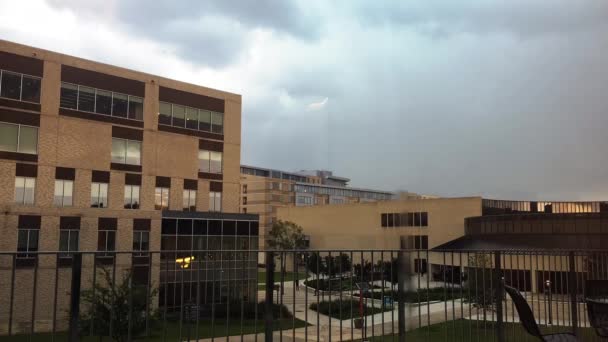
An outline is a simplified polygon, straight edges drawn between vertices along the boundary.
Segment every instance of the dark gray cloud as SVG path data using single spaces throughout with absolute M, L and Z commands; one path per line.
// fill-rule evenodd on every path
M 112 26 L 136 43 L 144 37 L 166 49 L 168 64 L 155 65 L 150 54 L 143 50 L 140 58 L 151 72 L 166 75 L 195 75 L 189 81 L 212 87 L 221 87 L 243 94 L 242 163 L 289 170 L 327 168 L 352 179 L 352 185 L 392 190 L 397 189 L 448 196 L 478 195 L 517 199 L 608 199 L 608 133 L 608 58 L 608 2 L 603 0 L 577 1 L 564 0 L 512 1 L 462 0 L 448 1 L 430 0 L 391 2 L 358 0 L 345 2 L 309 1 L 157 1 L 77 2 L 73 0 L 54 0 L 59 8 L 75 11 L 93 25 Z M 0 34 L 19 37 L 36 36 L 38 32 L 3 30 L 0 20 Z M 308 104 L 328 98 L 327 104 L 319 110 L 308 110 Z M 110 62 L 123 55 L 102 45 Z M 258 39 L 260 30 L 272 33 Z

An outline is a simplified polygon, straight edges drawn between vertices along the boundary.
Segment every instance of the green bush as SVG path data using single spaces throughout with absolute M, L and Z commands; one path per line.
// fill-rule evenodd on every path
M 243 302 L 236 300 L 225 303 L 217 303 L 213 306 L 210 304 L 203 304 L 199 306 L 199 320 L 209 319 L 213 316 L 217 319 L 224 319 L 228 317 L 231 319 L 240 319 L 242 314 L 243 319 L 256 319 L 256 304 L 252 302 Z M 277 319 L 280 317 L 289 319 L 293 316 L 285 305 L 273 304 L 272 310 L 273 318 Z M 257 319 L 263 319 L 266 309 L 264 301 L 257 303 Z M 180 317 L 179 309 L 167 315 L 167 319 L 170 321 L 179 321 Z
M 331 317 L 343 320 L 353 318 L 360 317 L 360 303 L 356 300 L 335 300 L 333 301 L 322 301 L 318 303 L 314 303 L 310 304 L 309 309 L 316 311 L 322 314 L 331 316 Z M 364 315 L 370 315 L 382 312 L 384 311 L 380 308 L 376 308 L 368 306 L 364 306 Z M 388 309 L 383 310 L 388 312 Z M 331 308 L 331 314 L 329 313 Z

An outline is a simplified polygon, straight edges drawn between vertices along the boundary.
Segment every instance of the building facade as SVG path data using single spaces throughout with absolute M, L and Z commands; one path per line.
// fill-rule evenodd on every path
M 277 209 L 292 206 L 316 206 L 332 204 L 359 203 L 391 200 L 394 193 L 385 191 L 355 188 L 348 186 L 350 179 L 336 176 L 330 171 L 319 170 L 292 172 L 241 165 L 241 213 L 259 213 L 261 234 L 265 235 L 277 218 Z
M 162 291 L 172 291 L 165 284 L 172 279 L 167 268 L 161 276 L 161 263 L 175 266 L 175 250 L 238 248 L 257 249 L 258 216 L 239 214 L 240 186 L 241 96 L 230 93 L 0 40 L 0 181 L 1 232 L 0 251 L 19 252 L 13 262 L 8 255 L 2 257 L 3 279 L 10 279 L 11 263 L 17 267 L 14 283 L 2 281 L 0 307 L 9 308 L 9 287 L 25 288 L 36 282 L 35 299 L 51 301 L 54 293 L 66 293 L 69 282 L 61 282 L 60 276 L 69 274 L 70 252 L 83 251 L 108 252 L 83 261 L 83 284 L 89 284 L 93 266 L 115 265 L 127 270 L 135 265 L 135 257 L 113 255 L 115 251 L 169 251 L 152 255 L 147 271 L 137 273 Z M 52 302 L 37 304 L 35 325 L 45 326 L 52 315 L 48 310 Z M 31 308 L 31 292 L 24 291 L 12 299 L 24 314 Z M 59 251 L 61 257 L 37 256 L 36 251 Z M 7 322 L 8 310 L 0 310 L 0 322 Z M 58 279 L 51 270 L 61 268 Z M 32 278 L 33 268 L 41 270 Z M 170 227 L 183 221 L 177 229 Z M 4 323 L 0 330 L 8 329 Z

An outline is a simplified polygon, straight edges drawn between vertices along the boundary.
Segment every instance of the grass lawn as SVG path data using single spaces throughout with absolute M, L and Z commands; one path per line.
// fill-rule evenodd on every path
M 483 341 L 496 341 L 496 332 L 492 322 L 486 322 L 480 321 L 456 320 L 445 323 L 440 323 L 406 332 L 405 340 L 409 342 L 430 342 L 441 341 L 460 342 Z M 507 341 L 528 342 L 536 342 L 539 340 L 527 335 L 520 323 L 504 323 L 505 336 Z M 582 341 L 601 341 L 593 338 L 595 334 L 592 329 L 586 328 L 579 328 L 579 336 Z M 368 338 L 368 340 L 375 342 L 389 342 L 398 341 L 398 334 Z M 545 328 L 541 328 L 542 333 L 561 332 L 567 332 L 569 328 L 565 327 Z M 368 329 L 368 336 L 372 332 Z
M 245 320 L 242 322 L 243 326 L 241 331 L 241 321 L 232 319 L 229 323 L 228 331 L 226 331 L 226 318 L 216 321 L 212 330 L 211 321 L 203 321 L 199 322 L 198 338 L 220 337 L 230 335 L 251 334 L 256 332 L 260 333 L 264 331 L 264 320 L 262 319 L 257 321 L 257 328 L 254 320 Z M 147 339 L 144 337 L 134 339 L 145 341 L 163 341 L 163 334 L 167 341 L 179 341 L 179 323 L 175 322 L 167 322 L 166 330 L 163 330 L 163 322 L 152 323 L 151 337 Z M 28 335 L 4 336 L 0 336 L 0 341 L 21 342 L 30 341 L 37 342 L 50 341 L 51 334 L 34 334 L 30 340 Z M 274 320 L 275 324 L 274 330 L 292 329 L 293 325 L 291 318 L 280 321 L 280 327 L 278 320 Z M 188 328 L 190 331 L 190 338 L 195 338 L 195 323 L 189 326 L 184 324 L 182 327 L 182 340 L 186 340 L 188 336 Z M 57 341 L 67 341 L 67 333 L 58 333 L 55 337 Z M 88 337 L 82 337 L 81 341 L 88 342 L 99 341 L 99 337 Z M 306 325 L 304 321 L 295 319 L 295 328 L 303 327 Z
M 266 282 L 266 272 L 264 271 L 258 271 L 258 284 L 265 284 Z M 289 281 L 293 281 L 295 278 L 295 272 L 285 272 L 284 275 L 284 280 L 285 282 Z M 281 279 L 281 273 L 276 271 L 275 270 L 274 275 L 275 283 L 280 283 Z M 297 278 L 301 281 L 305 279 L 306 279 L 306 274 L 301 272 L 300 272 Z

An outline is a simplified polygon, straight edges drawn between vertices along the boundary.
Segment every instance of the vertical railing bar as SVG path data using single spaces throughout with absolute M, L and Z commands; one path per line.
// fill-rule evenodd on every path
M 485 293 L 486 287 L 485 278 L 486 268 L 485 262 L 486 254 L 482 253 L 483 258 L 482 277 L 482 300 L 483 306 L 482 304 L 483 318 L 483 322 L 484 338 L 487 338 L 487 320 L 486 307 L 487 305 Z
M 70 311 L 69 334 L 69 342 L 75 342 L 80 340 L 79 333 L 80 297 L 82 262 L 82 254 L 78 253 L 73 254 L 72 267 L 71 291 L 70 296 Z
M 304 286 L 305 294 L 304 292 L 305 299 L 304 308 L 305 324 L 304 328 L 305 342 L 308 340 L 308 284 L 309 264 L 310 256 L 310 252 L 306 252 L 305 254 L 304 252 L 305 258 L 305 279 L 303 284 Z
M 165 269 L 164 296 L 163 319 L 163 333 L 162 331 L 163 341 L 167 340 L 166 339 L 167 323 L 167 316 L 168 298 L 169 276 L 169 258 L 168 258 L 165 253 Z M 161 261 L 160 261 L 162 264 L 162 254 L 164 253 L 160 253 L 161 257 Z
M 97 300 L 96 295 L 96 281 L 97 269 L 96 271 L 97 265 L 97 256 L 96 254 L 92 254 L 93 261 L 93 265 L 92 294 L 92 300 L 94 305 L 95 305 Z M 95 310 L 92 310 L 91 319 L 91 326 L 90 335 L 93 336 L 94 334 L 95 314 Z M 74 262 L 73 259 L 72 262 Z
M 133 288 L 133 273 L 132 270 L 130 276 L 129 274 L 128 287 L 129 291 L 128 300 L 128 306 L 127 327 L 127 341 L 131 341 L 132 339 L 132 322 L 133 314 L 132 316 L 133 302 L 133 292 L 132 294 Z M 131 262 L 133 263 L 134 262 L 133 258 L 134 254 L 132 252 L 131 255 Z M 133 265 L 132 264 L 132 269 L 133 269 Z
M 363 288 L 359 288 L 360 298 L 360 309 L 359 307 L 362 323 L 362 339 L 366 341 L 366 335 L 367 331 L 366 322 L 367 322 L 365 314 L 365 306 L 363 302 L 363 294 L 364 296 Z M 361 283 L 362 285 L 365 281 L 364 280 L 365 266 L 364 262 L 363 251 L 360 251 L 360 262 Z
M 489 252 L 490 260 L 491 265 L 489 271 L 490 272 L 489 277 L 490 286 L 489 291 L 490 291 L 489 296 L 490 303 L 495 303 L 496 296 L 493 292 L 494 290 L 495 280 L 494 282 L 495 275 L 494 277 L 495 272 L 494 270 L 495 266 L 495 262 L 492 261 L 492 257 L 494 256 L 492 252 Z M 497 326 L 496 322 L 494 318 L 494 310 L 490 310 L 490 322 L 491 322 L 490 326 Z M 496 334 L 491 334 L 492 341 L 496 341 Z
M 285 259 L 284 258 L 285 256 L 283 251 L 281 251 L 280 254 L 280 282 L 279 293 L 280 295 L 279 300 L 280 306 L 282 309 L 284 302 L 283 304 L 284 288 L 284 279 L 285 275 L 284 274 L 285 270 L 283 266 L 284 264 Z M 283 333 L 282 328 L 283 318 L 282 311 L 283 310 L 279 309 L 279 317 L 278 321 L 279 331 L 279 341 L 282 342 L 283 340 Z
M 13 252 L 12 257 L 11 283 L 10 295 L 9 302 L 10 300 L 9 309 L 8 334 L 8 336 L 12 336 L 12 323 L 13 317 L 14 295 L 15 279 L 17 254 Z
M 184 316 L 184 279 L 185 275 L 184 274 L 184 270 L 185 262 L 180 265 L 181 272 L 180 270 L 181 277 L 180 284 L 180 305 L 179 310 L 180 310 L 179 314 L 178 335 L 178 340 L 182 342 L 182 332 Z M 181 258 L 185 258 L 185 256 L 182 252 Z
M 298 284 L 295 282 L 299 282 L 299 273 L 298 272 L 299 270 L 297 266 L 296 259 L 296 253 L 294 249 L 293 256 L 293 270 L 292 291 L 293 294 L 292 299 L 292 313 L 293 311 L 292 318 L 292 341 L 295 341 L 295 324 L 296 302 L 296 288 L 299 288 L 299 283 Z
M 381 260 L 381 287 L 382 285 L 381 292 L 381 315 L 382 313 L 381 320 L 381 335 L 383 338 L 385 334 L 384 323 L 385 323 L 384 316 L 385 306 L 384 297 L 385 291 L 384 293 L 385 283 L 385 266 L 384 255 L 384 251 L 380 251 L 381 255 L 380 254 Z
M 454 263 L 454 253 L 455 252 L 451 251 L 451 266 L 450 270 L 451 278 L 451 282 L 450 287 L 451 291 L 452 311 L 452 318 L 453 334 L 457 333 L 456 332 L 455 306 L 454 297 L 454 268 L 455 270 Z
M 221 272 L 222 264 L 221 266 L 222 260 L 221 252 L 213 252 L 211 255 L 211 260 L 213 260 L 213 264 L 211 268 L 212 286 L 212 292 L 211 297 L 212 295 L 211 308 L 211 341 L 214 342 L 215 338 L 215 309 L 216 309 L 215 305 L 216 303 L 215 298 L 216 290 L 215 292 L 216 286 L 216 273 Z M 219 254 L 219 259 L 220 265 L 217 264 L 218 260 L 214 257 Z M 220 275 L 220 293 L 221 291 L 221 273 Z M 221 299 L 221 292 L 220 297 Z
M 393 266 L 394 262 L 394 254 L 392 249 L 390 252 L 390 276 L 391 292 L 390 290 L 393 306 L 393 307 L 391 311 L 391 342 L 394 342 L 395 337 L 394 330 L 394 305 L 396 297 L 397 297 L 394 288 L 394 275 L 395 275 L 394 271 L 395 271 Z
M 416 254 L 417 260 L 415 260 L 415 265 L 414 269 L 418 268 L 417 277 L 417 287 L 416 291 L 418 304 L 417 306 L 418 312 L 418 328 L 422 328 L 421 299 L 420 287 L 421 285 L 421 280 L 422 264 L 420 258 L 420 249 L 416 249 Z M 428 266 L 428 259 L 427 261 L 427 268 Z
M 317 256 L 315 259 L 317 264 L 316 269 L 316 299 L 317 309 L 316 314 L 317 332 L 316 330 L 317 336 L 317 341 L 320 341 L 320 316 L 319 309 L 320 311 L 319 297 L 321 293 L 319 281 L 320 271 L 321 270 L 320 265 L 320 261 L 321 255 L 319 252 L 315 252 Z
M 39 260 L 39 255 L 35 255 L 34 262 L 33 286 L 32 301 L 31 321 L 30 332 L 28 339 L 30 342 L 31 340 L 35 330 L 35 313 L 36 309 L 37 287 L 38 266 Z
M 427 336 L 427 340 L 430 340 L 430 330 L 431 328 L 430 311 L 430 268 L 429 264 L 430 260 L 428 247 L 427 245 L 426 254 L 427 272 L 426 281 L 426 285 L 427 307 L 427 327 L 426 332 Z
M 399 342 L 405 342 L 406 325 L 405 316 L 405 298 L 404 294 L 405 288 L 405 257 L 404 253 L 403 246 L 399 246 L 401 247 L 398 253 L 398 260 L 397 264 L 398 272 L 398 294 L 397 298 L 398 304 L 398 330 Z
M 241 275 L 242 279 L 241 284 L 241 293 L 240 291 L 241 303 L 240 336 L 241 342 L 243 342 L 244 338 L 244 321 L 245 299 L 245 293 L 249 294 L 250 290 L 249 288 L 250 284 L 250 280 L 248 274 L 249 273 L 245 266 L 247 265 L 247 269 L 250 265 L 249 258 L 249 251 L 241 253 Z M 235 271 L 237 264 L 237 258 L 235 258 Z M 249 246 L 249 244 L 246 245 Z
M 112 284 L 111 288 L 112 296 L 116 295 L 115 294 L 116 271 L 116 267 L 117 257 L 116 252 L 113 252 L 112 267 Z M 114 315 L 115 314 L 114 309 L 114 305 L 110 306 L 110 314 L 109 331 L 109 335 L 110 339 L 112 339 Z
M 231 268 L 231 264 L 230 262 L 232 252 L 227 252 L 226 262 L 227 268 L 227 283 L 226 288 L 227 292 L 226 301 L 226 321 L 225 332 L 226 342 L 230 341 L 229 340 L 230 330 L 229 331 L 230 323 L 230 306 L 231 290 L 230 281 L 231 271 L 230 273 Z M 222 257 L 221 268 L 223 271 L 224 262 L 224 253 L 222 252 Z M 223 281 L 223 272 L 219 274 L 221 275 Z
M 546 256 L 544 253 L 542 254 L 541 265 L 543 277 L 542 279 L 543 281 L 541 285 L 543 286 L 544 301 L 545 305 L 543 305 L 543 307 L 545 311 L 544 320 L 545 318 L 545 326 L 550 326 L 548 318 L 549 317 L 548 313 L 549 313 L 550 304 L 548 296 L 547 289 L 545 288 L 546 280 L 550 279 L 550 273 L 545 266 L 545 262 Z
M 149 322 L 150 310 L 150 302 L 151 284 L 152 262 L 153 256 L 154 258 L 154 253 L 148 251 L 148 263 L 146 291 L 145 320 L 145 335 L 148 341 L 150 337 L 150 326 Z M 160 255 L 159 258 L 160 260 Z
M 58 295 L 59 269 L 59 254 L 57 254 L 55 260 L 56 264 L 55 265 L 55 279 L 53 295 L 53 302 L 52 325 L 52 330 L 51 341 L 55 341 L 56 327 L 56 323 Z
M 497 333 L 497 340 L 500 342 L 504 342 L 505 340 L 503 321 L 503 303 L 502 292 L 501 259 L 501 252 L 497 251 L 495 254 L 495 278 L 494 282 L 496 285 L 495 293 L 496 311 Z
M 578 278 L 576 275 L 576 271 L 575 254 L 571 251 L 569 254 L 569 283 L 572 284 L 570 291 L 571 310 L 572 324 L 572 329 L 574 334 L 577 335 L 578 325 L 578 317 L 577 288 L 577 284 Z
M 343 340 L 343 336 L 342 332 L 343 328 L 342 319 L 343 321 L 342 304 L 342 293 L 343 289 L 342 284 L 343 273 L 342 262 L 343 254 L 341 251 L 338 258 L 339 262 L 339 312 L 340 320 L 339 318 L 340 334 L 340 342 L 344 341 Z M 294 335 L 294 339 L 295 341 L 295 337 Z
M 350 286 L 350 296 L 351 300 L 350 307 L 350 313 L 351 321 L 350 319 L 351 327 L 351 341 L 354 340 L 354 328 L 353 301 L 353 283 L 354 271 L 354 261 L 353 252 L 351 249 L 350 254 L 350 276 L 349 274 L 350 283 L 349 288 Z
M 259 302 L 258 293 L 259 289 L 258 284 L 258 279 L 259 277 L 257 268 L 256 267 L 255 277 L 254 288 L 255 286 L 254 295 L 254 334 L 254 342 L 258 342 L 258 318 L 259 320 L 258 312 L 258 308 Z M 260 255 L 260 251 L 258 250 L 254 252 L 253 253 L 253 254 L 256 266 L 257 265 Z M 259 241 L 257 247 L 255 248 L 259 248 Z
M 265 310 L 264 314 L 265 318 L 265 342 L 273 342 L 273 297 L 274 275 L 274 253 L 271 251 L 267 251 L 265 256 L 266 270 L 266 279 L 265 302 Z
M 470 262 L 470 252 L 468 251 L 466 252 L 467 258 L 466 257 L 467 265 L 467 283 L 468 281 L 467 288 L 467 294 L 468 300 L 467 302 L 469 314 L 469 340 L 472 340 L 472 328 L 473 324 L 472 319 L 472 308 L 471 301 L 472 303 L 471 294 L 471 275 L 472 269 L 469 264 Z M 476 321 L 478 321 L 478 317 L 477 316 Z M 478 280 L 475 277 L 476 281 Z
M 448 300 L 447 299 L 447 293 L 446 272 L 447 265 L 446 256 L 446 252 L 442 251 L 443 258 L 442 275 L 443 284 L 443 288 L 444 316 L 444 320 L 446 323 L 446 327 L 444 330 L 444 340 L 448 342 L 448 331 L 449 329 L 447 324 L 448 320 L 447 305 Z
M 332 274 L 332 269 L 334 268 L 332 256 L 332 252 L 330 250 L 328 253 L 327 265 L 328 277 L 328 288 L 329 292 L 328 299 L 328 314 L 329 323 L 328 334 L 328 340 L 331 341 L 331 335 L 332 315 L 331 309 L 332 299 L 332 277 L 331 272 Z
M 463 276 L 464 272 L 463 271 L 464 269 L 462 261 L 462 251 L 459 251 L 458 256 L 459 254 L 459 275 L 460 297 L 460 301 L 461 317 L 460 315 L 461 320 L 464 320 L 464 314 L 463 301 L 464 303 L 463 290 L 464 283 Z M 462 340 L 465 340 L 466 328 L 464 324 L 462 324 Z
M 372 249 L 371 254 L 371 268 L 370 273 L 371 295 L 371 307 L 370 312 L 372 323 L 371 329 L 372 335 L 373 339 L 375 335 L 375 331 L 374 326 L 375 325 L 374 318 L 375 315 L 373 314 L 374 302 L 375 287 L 374 282 L 374 272 L 375 268 L 374 259 L 374 252 Z M 367 318 L 367 306 L 365 306 L 364 308 L 364 312 L 365 313 Z

